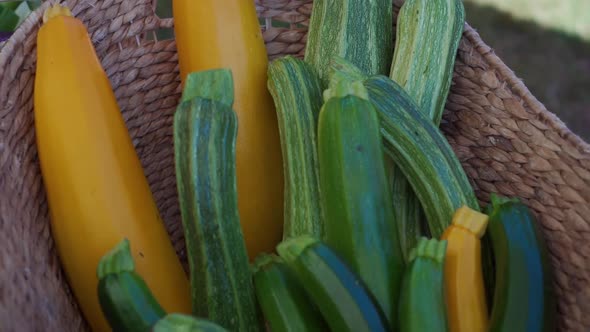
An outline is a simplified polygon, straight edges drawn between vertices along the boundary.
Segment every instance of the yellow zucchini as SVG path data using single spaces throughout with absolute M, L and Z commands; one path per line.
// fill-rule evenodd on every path
M 36 139 L 43 178 L 48 199 L 53 235 L 61 261 L 70 285 L 87 320 L 95 331 L 110 331 L 108 324 L 101 311 L 97 294 L 98 280 L 95 271 L 101 257 L 125 237 L 133 243 L 133 256 L 137 264 L 136 271 L 145 281 L 166 311 L 191 313 L 189 282 L 171 244 L 118 106 L 108 79 L 98 59 L 86 29 L 81 21 L 73 17 L 66 8 L 52 7 L 45 15 L 45 22 L 39 31 L 37 42 L 37 66 L 34 95 Z
M 278 125 L 273 100 L 267 88 L 267 74 L 268 60 L 253 1 L 235 0 L 173 0 L 173 13 L 175 21 L 175 35 L 178 51 L 181 76 L 183 83 L 189 73 L 212 69 L 226 68 L 232 71 L 235 95 L 234 109 L 238 117 L 238 131 L 236 145 L 236 171 L 238 194 L 238 206 L 241 224 L 249 256 L 252 261 L 259 252 L 271 252 L 282 238 L 283 218 L 283 166 Z

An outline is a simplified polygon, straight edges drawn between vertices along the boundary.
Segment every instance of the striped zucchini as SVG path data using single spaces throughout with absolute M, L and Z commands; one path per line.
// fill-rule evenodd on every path
M 406 0 L 400 10 L 397 21 L 395 50 L 391 67 L 390 78 L 401 86 L 416 103 L 421 111 L 429 116 L 435 124 L 439 124 L 441 120 L 451 83 L 455 60 L 465 21 L 465 11 L 461 0 Z
M 360 81 L 355 84 L 345 79 L 336 83 L 337 77 L 333 77 L 330 89 L 325 92 L 326 102 L 323 106 L 320 114 L 318 136 L 322 201 L 325 217 L 325 235 L 324 240 L 336 253 L 340 255 L 355 274 L 359 276 L 381 307 L 391 327 L 396 323 L 398 295 L 403 269 L 403 264 L 395 226 L 392 222 L 392 203 L 386 175 L 383 150 L 379 130 L 379 123 L 375 109 L 366 98 L 368 93 Z
M 316 135 L 317 121 L 322 103 L 322 93 L 317 73 L 305 61 L 289 56 L 272 61 L 268 69 L 268 87 L 276 105 L 282 149 L 285 181 L 284 216 L 283 239 L 304 235 L 310 235 L 321 237 L 323 232 L 321 207 L 319 189 L 319 172 Z
M 237 129 L 237 117 L 232 109 L 233 97 L 233 82 L 230 70 L 221 69 L 193 73 L 188 76 L 182 100 L 174 116 L 174 140 L 178 193 L 190 269 L 193 312 L 196 316 L 207 318 L 232 331 L 260 331 L 262 327 L 259 316 L 249 268 L 249 261 L 239 221 L 237 201 L 235 163 L 235 148 Z
M 326 88 L 329 82 L 329 67 L 333 56 L 340 56 L 350 61 L 367 74 L 381 74 L 385 75 L 389 74 L 393 53 L 393 11 L 392 0 L 314 0 L 305 53 L 305 60 L 313 66 L 318 72 L 323 88 Z
M 319 313 L 316 307 L 306 295 L 302 286 L 292 272 L 281 258 L 273 254 L 263 254 L 258 256 L 254 264 L 253 278 L 256 291 L 257 298 L 265 318 L 273 332 L 293 332 L 322 331 L 326 330 L 325 322 Z
M 418 106 L 418 110 L 429 116 L 433 123 L 438 126 L 441 120 L 451 83 L 455 59 L 465 20 L 464 8 L 461 0 L 406 0 L 401 8 L 398 17 L 395 50 L 391 69 L 390 78 L 401 86 L 415 102 Z M 420 234 L 419 221 L 424 218 L 420 203 L 400 168 L 394 167 L 392 174 L 393 189 L 392 195 L 397 204 L 394 213 L 394 217 L 400 234 L 404 234 L 402 248 L 406 260 L 408 251 L 415 246 L 417 238 L 415 234 Z
M 400 301 L 400 331 L 415 332 L 441 332 L 448 331 L 448 322 L 445 303 L 444 282 L 444 265 L 447 241 L 439 241 L 435 239 L 428 240 L 423 237 L 418 242 L 417 247 L 410 252 L 409 263 L 404 276 Z
M 278 245 L 277 250 L 279 254 L 294 273 L 304 288 L 308 296 L 313 300 L 329 326 L 331 331 L 346 332 L 370 332 L 386 331 L 386 321 L 379 307 L 365 288 L 364 285 L 333 250 L 325 244 L 314 238 L 303 236 L 285 241 Z
M 367 79 L 364 84 L 368 91 L 369 99 L 375 107 L 380 121 L 381 131 L 386 153 L 392 158 L 408 180 L 419 200 L 425 213 L 432 236 L 439 239 L 444 230 L 450 225 L 454 211 L 465 205 L 479 212 L 479 205 L 468 179 L 457 157 L 442 133 L 425 114 L 419 112 L 416 105 L 400 86 L 387 77 L 379 75 Z

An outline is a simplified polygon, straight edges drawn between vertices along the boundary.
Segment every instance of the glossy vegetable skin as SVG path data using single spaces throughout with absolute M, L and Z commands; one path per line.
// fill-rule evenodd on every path
M 324 225 L 325 231 L 324 242 L 337 253 L 363 282 L 383 311 L 390 325 L 396 324 L 398 296 L 404 266 L 397 237 L 396 227 L 392 222 L 392 206 L 385 168 L 384 157 L 376 112 L 370 102 L 362 98 L 363 90 L 362 83 L 358 90 L 347 82 L 333 82 L 333 87 L 326 92 L 327 100 L 321 110 L 318 130 L 322 205 L 325 217 Z
M 465 207 L 458 209 L 453 218 L 452 225 L 447 228 L 440 239 L 448 241 L 445 263 L 445 292 L 450 331 L 469 332 L 487 331 L 488 323 L 488 313 L 482 268 L 481 238 L 485 232 L 488 222 L 488 216 Z
M 387 323 L 379 307 L 367 291 L 364 285 L 337 254 L 327 245 L 312 237 L 303 236 L 282 242 L 277 248 L 279 254 L 294 273 L 308 295 L 316 305 L 331 330 L 344 332 L 387 331 Z
M 527 207 L 518 200 L 502 198 L 492 195 L 492 204 L 488 207 L 489 221 L 488 229 L 494 253 L 496 273 L 495 278 L 495 289 L 489 330 L 494 332 L 513 331 L 539 332 L 544 331 L 555 331 L 557 311 L 553 278 L 547 250 L 543 237 L 538 228 L 535 218 Z
M 99 282 L 95 270 L 100 258 L 125 236 L 134 244 L 133 256 L 137 259 L 136 271 L 142 277 L 164 309 L 179 312 L 190 312 L 189 282 L 172 245 L 159 213 L 107 77 L 98 59 L 83 22 L 69 15 L 69 10 L 54 8 L 48 15 L 37 36 L 37 64 L 34 95 L 36 137 L 43 180 L 47 195 L 53 235 L 62 265 L 74 294 L 86 319 L 95 331 L 108 331 L 108 325 L 101 311 L 96 291 Z
M 235 95 L 234 109 L 238 117 L 239 127 L 236 146 L 236 164 L 239 213 L 248 252 L 251 260 L 259 253 L 272 251 L 281 239 L 283 223 L 283 197 L 284 193 L 282 157 L 277 119 L 272 98 L 267 88 L 267 72 L 268 62 L 266 50 L 256 13 L 254 2 L 241 0 L 173 0 L 174 28 L 183 85 L 189 73 L 204 70 L 226 68 L 232 71 Z

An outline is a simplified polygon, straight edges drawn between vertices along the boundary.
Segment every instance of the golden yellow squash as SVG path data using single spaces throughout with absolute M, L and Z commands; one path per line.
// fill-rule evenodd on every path
M 236 146 L 236 171 L 238 194 L 238 208 L 247 249 L 251 260 L 260 252 L 272 252 L 282 236 L 283 216 L 283 167 L 277 119 L 272 98 L 267 89 L 267 73 L 268 59 L 253 1 L 243 0 L 173 0 L 173 10 L 175 25 L 175 36 L 178 50 L 181 75 L 183 82 L 189 72 L 221 68 L 231 68 L 234 81 L 235 97 L 234 108 L 238 117 L 238 132 Z
M 447 228 L 442 236 L 442 240 L 447 240 L 447 250 L 445 262 L 445 274 L 444 278 L 449 329 L 452 332 L 485 332 L 488 328 L 488 314 L 485 293 L 481 259 L 481 238 L 485 233 L 488 222 L 488 216 L 464 206 L 456 211 L 453 217 L 452 225 Z
M 62 264 L 70 285 L 87 320 L 95 331 L 110 331 L 98 303 L 96 270 L 100 258 L 125 237 L 130 240 L 137 271 L 145 280 L 166 311 L 191 313 L 189 282 L 175 253 L 158 211 L 107 77 L 98 59 L 84 24 L 72 16 L 67 8 L 53 7 L 44 14 L 45 22 L 38 33 L 37 62 L 34 96 L 36 136 L 42 173 L 49 205 L 52 230 Z

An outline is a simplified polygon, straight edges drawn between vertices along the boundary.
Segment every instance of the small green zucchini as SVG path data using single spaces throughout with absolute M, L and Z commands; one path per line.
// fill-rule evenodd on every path
M 285 197 L 283 237 L 285 239 L 302 235 L 322 236 L 323 232 L 321 204 L 319 190 L 319 171 L 317 147 L 317 121 L 322 104 L 322 92 L 317 74 L 310 65 L 298 58 L 287 56 L 270 63 L 268 70 L 268 87 L 276 106 L 283 157 L 285 181 Z
M 154 325 L 152 332 L 227 332 L 227 330 L 216 324 L 207 320 L 183 314 L 168 314 Z
M 488 228 L 495 258 L 495 290 L 490 321 L 490 331 L 494 332 L 515 331 L 532 332 L 555 331 L 557 310 L 552 274 L 546 246 L 542 235 L 537 227 L 535 218 L 526 206 L 516 199 L 507 199 L 492 195 L 488 211 L 490 217 Z
M 101 308 L 112 330 L 116 332 L 148 332 L 158 320 L 167 314 L 157 301 L 145 282 L 134 270 L 134 263 L 131 255 L 129 242 L 126 238 L 102 258 L 97 269 L 97 276 L 99 280 L 98 289 L 98 297 Z
M 308 295 L 320 311 L 332 331 L 347 332 L 359 332 L 370 331 L 375 332 L 388 330 L 386 321 L 379 307 L 364 287 L 363 283 L 358 278 L 338 256 L 335 252 L 325 244 L 314 238 L 303 236 L 282 242 L 277 248 L 279 254 L 296 276 Z
M 334 56 L 340 56 L 350 61 L 367 74 L 381 74 L 385 75 L 389 74 L 393 53 L 393 9 L 392 0 L 314 0 L 308 32 L 308 38 L 305 53 L 305 61 L 309 63 L 317 70 L 324 90 L 329 83 L 330 62 Z
M 429 240 L 423 237 L 418 242 L 417 247 L 410 252 L 409 263 L 404 275 L 400 300 L 400 331 L 415 332 L 430 331 L 428 332 L 448 331 L 448 324 L 445 301 L 444 284 L 444 264 L 447 242 L 434 239 Z
M 178 194 L 190 269 L 193 315 L 206 318 L 232 331 L 258 331 L 262 329 L 249 268 L 249 262 L 238 214 L 235 166 L 235 149 L 237 129 L 237 117 L 232 109 L 233 99 L 233 82 L 230 70 L 220 69 L 189 74 L 181 102 L 174 116 L 174 141 Z
M 375 109 L 366 98 L 366 90 L 361 83 L 356 85 L 345 79 L 334 76 L 329 88 L 325 93 L 325 101 L 320 114 L 318 133 L 322 203 L 325 216 L 325 234 L 323 241 L 334 250 L 363 282 L 383 311 L 390 325 L 395 326 L 399 290 L 404 267 L 395 226 L 392 221 L 393 208 L 386 174 L 383 150 L 379 130 L 379 123 Z
M 304 290 L 297 279 L 289 269 L 281 258 L 273 254 L 263 254 L 258 257 L 254 263 L 254 268 L 253 277 L 257 298 L 265 318 L 273 332 L 289 332 L 326 331 L 326 325 L 317 309 L 306 295 Z

